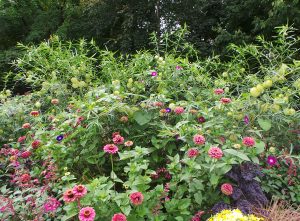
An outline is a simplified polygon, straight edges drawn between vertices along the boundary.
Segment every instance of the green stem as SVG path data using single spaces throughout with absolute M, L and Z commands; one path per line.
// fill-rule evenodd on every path
M 114 171 L 113 158 L 112 154 L 110 155 L 112 170 L 113 173 Z M 115 182 L 114 181 L 115 177 L 114 176 L 112 177 L 114 184 L 114 191 L 116 195 Z

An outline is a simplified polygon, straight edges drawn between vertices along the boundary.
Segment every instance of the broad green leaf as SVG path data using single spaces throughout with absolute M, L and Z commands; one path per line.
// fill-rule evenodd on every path
M 257 155 L 258 154 L 262 153 L 263 151 L 264 153 L 265 147 L 265 143 L 261 141 L 259 143 L 258 141 L 255 145 Z
M 258 123 L 263 130 L 266 131 L 270 130 L 271 126 L 271 121 L 269 120 L 259 118 L 258 121 Z
M 152 115 L 150 113 L 142 111 L 136 111 L 133 116 L 136 122 L 140 125 L 141 125 L 141 126 L 146 124 L 151 121 L 152 117 Z
M 236 150 L 232 149 L 227 149 L 223 151 L 226 153 L 228 153 L 235 156 L 240 158 L 246 161 L 250 161 L 249 157 L 245 154 Z

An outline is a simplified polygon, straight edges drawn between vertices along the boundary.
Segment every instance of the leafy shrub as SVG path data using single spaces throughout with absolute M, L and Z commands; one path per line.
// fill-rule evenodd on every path
M 219 211 L 231 207 L 241 207 L 246 203 L 255 206 L 265 205 L 267 201 L 262 189 L 273 194 L 272 183 L 258 180 L 260 172 L 255 164 L 263 166 L 271 153 L 277 157 L 286 152 L 294 154 L 291 158 L 298 159 L 299 150 L 290 151 L 290 146 L 297 146 L 298 134 L 290 131 L 297 131 L 300 118 L 298 97 L 300 90 L 298 83 L 300 79 L 297 46 L 298 40 L 286 34 L 288 30 L 283 27 L 272 44 L 261 40 L 259 45 L 231 46 L 236 50 L 231 60 L 223 63 L 216 57 L 192 61 L 176 53 L 162 52 L 139 52 L 131 57 L 116 57 L 114 53 L 87 46 L 84 40 L 74 44 L 61 42 L 55 37 L 38 46 L 26 47 L 26 55 L 15 64 L 21 71 L 16 77 L 17 81 L 29 78 L 33 91 L 23 96 L 10 97 L 9 91 L 1 92 L 0 122 L 3 127 L 0 132 L 1 141 L 4 146 L 1 157 L 1 186 L 5 186 L 2 193 L 7 201 L 8 212 L 3 217 L 34 219 L 53 217 L 64 220 L 86 217 L 92 220 L 117 220 L 125 217 L 129 220 L 188 220 L 198 217 L 209 218 L 215 204 L 219 206 Z M 16 183 L 10 183 L 12 176 L 28 174 L 25 184 L 31 184 L 45 168 L 45 162 L 51 162 L 55 170 L 56 179 L 49 183 L 50 190 L 44 191 L 45 196 L 39 197 L 39 192 L 45 184 L 21 189 Z M 29 197 L 36 198 L 36 206 L 27 213 L 11 213 L 9 208 L 17 207 Z M 55 213 L 40 215 L 42 206 L 54 197 L 62 206 L 56 208 Z M 237 187 L 246 195 L 235 199 Z M 290 196 L 297 196 L 299 189 L 290 189 Z M 19 150 L 6 157 L 10 148 Z M 14 194 L 19 191 L 21 195 L 17 200 Z M 276 59 L 265 55 L 272 52 Z M 166 36 L 165 43 L 173 39 Z M 260 193 L 254 197 L 253 189 Z

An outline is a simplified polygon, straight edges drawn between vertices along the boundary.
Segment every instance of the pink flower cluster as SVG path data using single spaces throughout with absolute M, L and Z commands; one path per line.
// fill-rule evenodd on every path
M 83 196 L 87 194 L 87 188 L 83 185 L 75 185 L 72 189 L 68 189 L 64 192 L 63 196 L 63 200 L 66 202 L 74 202 L 74 201 L 79 199 L 83 197 Z
M 116 213 L 118 214 L 114 214 L 113 218 L 112 216 L 112 221 L 127 221 L 127 220 L 125 215 L 121 213 Z
M 202 211 L 199 211 L 192 217 L 191 221 L 201 221 L 201 219 L 202 215 L 206 212 Z
M 57 210 L 57 209 L 61 204 L 56 198 L 50 197 L 46 203 L 44 203 L 44 210 L 46 213 L 49 212 L 53 212 Z
M 226 104 L 231 103 L 231 99 L 229 98 L 222 98 L 220 99 L 221 103 Z
M 175 114 L 179 115 L 183 113 L 184 113 L 184 108 L 179 106 L 177 107 L 175 107 L 174 110 Z
M 218 95 L 225 93 L 224 92 L 224 90 L 220 88 L 218 88 L 214 90 L 214 93 Z

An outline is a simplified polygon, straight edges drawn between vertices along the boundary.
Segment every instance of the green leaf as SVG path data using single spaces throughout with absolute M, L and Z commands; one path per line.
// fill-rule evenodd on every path
M 150 113 L 142 111 L 136 111 L 133 116 L 136 122 L 140 125 L 141 125 L 141 126 L 146 124 L 151 121 L 152 117 L 152 115 Z
M 271 126 L 271 121 L 269 120 L 259 118 L 258 121 L 258 123 L 263 130 L 266 131 L 270 130 Z
M 236 150 L 232 149 L 227 149 L 223 151 L 226 153 L 228 153 L 246 161 L 250 161 L 249 157 L 245 154 Z
M 265 143 L 261 141 L 259 143 L 258 141 L 255 145 L 256 149 L 256 153 L 259 154 L 263 152 L 264 152 L 265 148 Z
M 215 174 L 211 174 L 210 179 L 210 183 L 214 186 L 216 186 L 217 185 L 219 180 L 219 176 L 218 176 Z
M 199 204 L 200 206 L 202 203 L 203 198 L 201 192 L 196 192 L 198 193 L 194 194 L 195 202 Z

